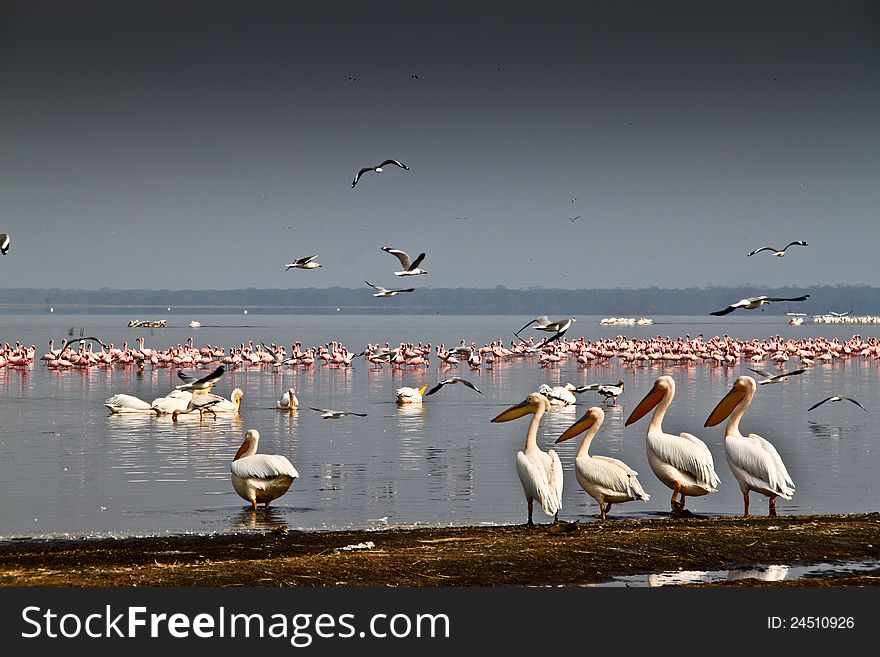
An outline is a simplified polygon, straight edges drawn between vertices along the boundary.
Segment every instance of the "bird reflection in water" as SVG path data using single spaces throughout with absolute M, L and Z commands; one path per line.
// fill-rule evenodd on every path
M 277 508 L 269 507 L 260 507 L 256 510 L 249 507 L 243 509 L 232 516 L 232 530 L 237 531 L 247 531 L 256 530 L 270 532 L 285 533 L 290 529 L 283 517 L 283 512 Z
M 846 437 L 846 434 L 858 431 L 866 424 L 863 422 L 854 426 L 838 426 L 819 423 L 812 421 L 808 421 L 808 425 L 811 432 L 817 437 L 839 439 Z

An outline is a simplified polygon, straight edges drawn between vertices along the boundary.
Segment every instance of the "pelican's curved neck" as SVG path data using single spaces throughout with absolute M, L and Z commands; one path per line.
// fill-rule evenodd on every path
M 743 398 L 736 406 L 730 416 L 725 431 L 725 436 L 730 436 L 743 437 L 739 429 L 739 423 L 749 405 L 754 394 L 754 391 L 747 391 L 746 395 Z
M 597 423 L 595 423 L 585 432 L 575 458 L 588 457 L 589 455 L 589 448 L 592 441 L 601 426 Z
M 540 421 L 545 411 L 543 405 L 539 405 L 537 409 L 534 413 L 528 427 L 524 451 L 526 453 L 533 451 L 539 450 L 537 443 L 537 433 Z
M 671 404 L 675 393 L 670 389 L 666 389 L 664 393 L 663 397 L 654 410 L 651 421 L 648 428 L 648 433 L 663 433 L 662 426 L 662 422 L 666 412 Z

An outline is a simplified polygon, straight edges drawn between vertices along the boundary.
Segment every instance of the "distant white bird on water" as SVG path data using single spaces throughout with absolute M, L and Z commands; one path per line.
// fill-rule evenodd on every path
M 322 265 L 313 260 L 318 256 L 316 254 L 305 257 L 299 258 L 288 264 L 287 265 L 285 271 L 289 270 L 290 268 L 311 269 L 322 267 Z
M 709 313 L 714 316 L 720 316 L 728 314 L 738 309 L 756 309 L 771 302 L 788 301 L 803 301 L 809 298 L 809 294 L 796 297 L 769 297 L 764 295 L 755 297 L 744 298 L 730 305 L 723 309 Z
M 381 173 L 384 171 L 384 167 L 388 165 L 394 165 L 405 170 L 409 170 L 408 166 L 400 161 L 395 159 L 387 159 L 378 165 L 364 167 L 359 170 L 352 181 L 352 188 L 354 188 L 364 173 L 371 172 Z
M 416 288 L 394 289 L 389 289 L 373 284 L 368 281 L 364 281 L 367 285 L 378 291 L 372 295 L 375 297 L 392 297 L 405 292 L 413 292 Z
M 309 409 L 322 413 L 322 419 L 339 419 L 347 415 L 352 415 L 366 417 L 366 413 L 340 411 L 329 409 L 324 409 L 313 407 Z
M 299 402 L 295 393 L 295 389 L 292 387 L 283 393 L 281 397 L 276 404 L 276 408 L 283 410 L 293 411 L 298 409 Z
M 10 246 L 10 238 L 8 234 L 4 233 L 0 233 L 0 251 L 4 256 L 8 253 Z
M 257 454 L 260 435 L 256 429 L 249 429 L 231 464 L 231 478 L 233 487 L 239 495 L 250 503 L 255 512 L 258 504 L 263 503 L 267 509 L 271 502 L 285 494 L 299 474 L 290 461 L 284 455 Z
M 763 246 L 758 248 L 747 254 L 747 258 L 763 251 L 772 251 L 776 257 L 783 257 L 787 249 L 792 246 L 808 246 L 807 241 L 798 240 L 791 242 L 781 249 L 777 249 L 776 247 L 768 246 Z
M 381 249 L 396 257 L 401 263 L 402 271 L 394 272 L 396 276 L 410 276 L 423 274 L 427 274 L 428 271 L 420 268 L 419 266 L 427 254 L 422 252 L 414 261 L 411 261 L 409 255 L 400 249 L 385 246 Z

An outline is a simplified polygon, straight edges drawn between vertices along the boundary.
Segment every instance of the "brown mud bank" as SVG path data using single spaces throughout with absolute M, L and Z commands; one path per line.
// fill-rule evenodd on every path
M 843 560 L 880 560 L 880 513 L 862 515 L 628 519 L 537 526 L 461 527 L 328 532 L 275 532 L 211 535 L 186 535 L 117 539 L 50 540 L 26 539 L 0 542 L 0 586 L 102 587 L 357 586 L 570 586 L 606 582 L 616 576 L 676 570 L 718 570 L 754 565 L 777 564 L 796 565 Z M 717 585 L 725 586 L 874 586 L 880 584 L 880 568 L 776 583 L 747 579 Z

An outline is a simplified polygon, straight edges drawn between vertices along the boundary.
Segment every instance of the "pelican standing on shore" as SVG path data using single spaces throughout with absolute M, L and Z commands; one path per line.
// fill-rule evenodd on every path
M 516 454 L 516 466 L 528 507 L 528 526 L 533 526 L 533 503 L 536 498 L 547 515 L 554 517 L 554 522 L 558 521 L 558 511 L 562 507 L 563 473 L 561 462 L 555 450 L 544 452 L 537 446 L 537 431 L 543 414 L 550 409 L 550 401 L 543 395 L 537 392 L 529 394 L 524 401 L 507 409 L 490 421 L 494 423 L 507 422 L 531 413 L 533 416 L 528 427 L 524 449 Z
M 285 494 L 299 474 L 290 461 L 282 455 L 257 454 L 260 435 L 256 429 L 249 429 L 241 446 L 235 455 L 231 467 L 231 478 L 233 487 L 240 497 L 248 501 L 256 512 L 258 504 L 263 503 L 268 510 L 270 502 Z
M 648 462 L 657 478 L 672 490 L 671 505 L 673 515 L 681 515 L 685 508 L 686 496 L 700 496 L 717 491 L 720 480 L 715 471 L 713 457 L 707 445 L 694 435 L 684 432 L 678 435 L 665 433 L 662 428 L 662 421 L 674 397 L 676 384 L 671 376 L 662 375 L 656 381 L 652 389 L 631 413 L 624 426 L 628 426 L 640 419 L 652 409 L 656 409 L 646 432 L 646 445 Z M 680 501 L 675 498 L 680 495 Z
M 743 517 L 749 516 L 749 491 L 761 493 L 769 498 L 769 516 L 776 517 L 776 497 L 791 500 L 795 490 L 795 486 L 776 448 L 767 440 L 757 434 L 741 435 L 738 424 L 751 402 L 757 386 L 756 382 L 751 376 L 739 376 L 731 389 L 710 414 L 705 423 L 704 427 L 713 427 L 729 417 L 725 432 L 724 444 L 727 462 L 743 494 L 744 506 Z
M 599 506 L 601 519 L 605 520 L 613 504 L 636 500 L 648 501 L 651 497 L 644 490 L 637 478 L 638 473 L 621 460 L 606 456 L 590 455 L 589 448 L 592 441 L 604 421 L 605 413 L 600 407 L 595 406 L 588 409 L 586 413 L 566 430 L 555 442 L 559 443 L 585 432 L 576 456 L 575 465 L 575 473 L 577 481 L 588 494 L 595 499 Z

